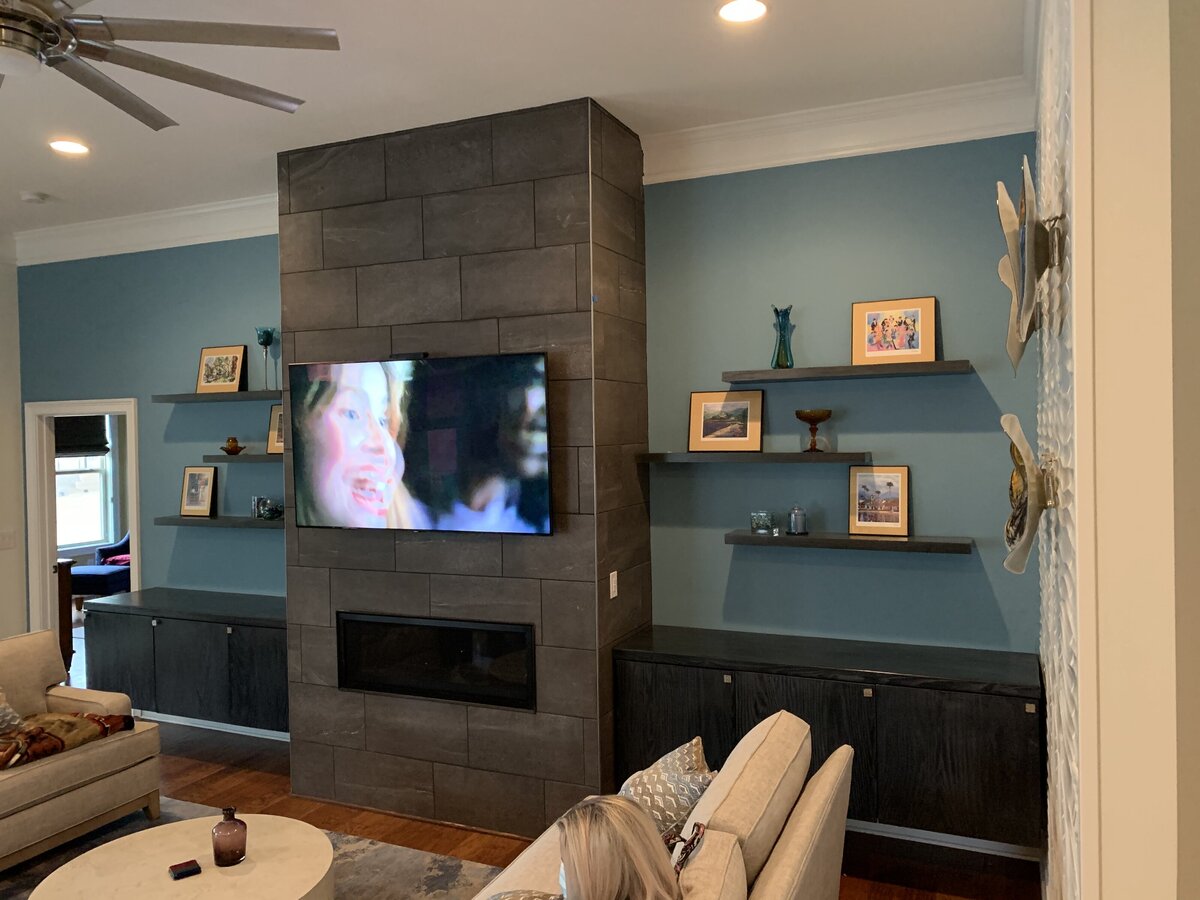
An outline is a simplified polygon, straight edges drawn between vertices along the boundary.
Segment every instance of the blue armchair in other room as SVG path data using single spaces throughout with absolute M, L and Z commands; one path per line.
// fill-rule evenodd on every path
M 78 596 L 108 596 L 129 591 L 131 585 L 129 557 L 130 549 L 130 537 L 128 532 L 121 540 L 113 544 L 100 547 L 96 550 L 94 565 L 77 566 L 72 569 L 71 582 L 72 594 Z M 114 560 L 114 557 L 124 557 L 124 560 Z

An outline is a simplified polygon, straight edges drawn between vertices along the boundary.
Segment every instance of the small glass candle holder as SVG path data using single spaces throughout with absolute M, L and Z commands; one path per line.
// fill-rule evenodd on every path
M 772 534 L 774 527 L 774 515 L 769 511 L 762 510 L 751 512 L 751 531 L 756 534 L 763 534 L 768 535 Z

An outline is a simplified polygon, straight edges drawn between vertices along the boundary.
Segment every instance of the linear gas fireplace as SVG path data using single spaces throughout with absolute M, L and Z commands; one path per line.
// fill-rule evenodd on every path
M 339 686 L 344 689 L 417 696 L 531 710 L 536 708 L 535 654 L 533 626 L 524 625 L 337 612 L 338 665 Z

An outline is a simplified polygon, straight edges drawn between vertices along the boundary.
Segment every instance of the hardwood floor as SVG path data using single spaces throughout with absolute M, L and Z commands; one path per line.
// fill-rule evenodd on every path
M 530 842 L 520 838 L 322 801 L 295 797 L 290 794 L 288 746 L 282 742 L 160 723 L 163 796 L 215 807 L 234 805 L 241 812 L 280 815 L 300 819 L 317 827 L 496 866 L 507 866 Z M 971 871 L 958 866 L 941 873 L 925 861 L 919 871 L 911 859 L 902 859 L 899 854 L 871 858 L 864 864 L 856 853 L 858 871 L 880 880 L 843 876 L 840 900 L 1008 900 L 1041 896 L 1035 882 L 988 870 Z M 931 891 L 890 883 L 884 877 L 902 882 L 916 871 L 922 883 L 937 886 Z

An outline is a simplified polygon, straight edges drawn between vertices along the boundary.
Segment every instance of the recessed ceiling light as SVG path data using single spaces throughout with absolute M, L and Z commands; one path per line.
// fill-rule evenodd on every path
M 82 156 L 87 155 L 90 151 L 89 147 L 79 142 L 71 140 L 60 139 L 51 141 L 49 145 L 54 151 L 62 155 L 69 156 Z
M 719 15 L 723 20 L 733 23 L 744 23 L 754 21 L 763 17 L 767 11 L 766 5 L 760 0 L 731 0 L 720 8 Z

